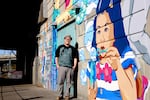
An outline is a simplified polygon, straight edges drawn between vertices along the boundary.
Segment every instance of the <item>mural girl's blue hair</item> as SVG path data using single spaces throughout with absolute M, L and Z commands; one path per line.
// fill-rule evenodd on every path
M 125 53 L 132 50 L 131 49 L 129 46 L 129 43 L 125 34 L 125 32 L 123 24 L 123 19 L 121 14 L 121 10 L 120 3 L 121 0 L 99 0 L 96 11 L 97 15 L 99 14 L 104 12 L 104 11 L 108 12 L 110 18 L 112 23 L 113 23 L 114 27 L 114 34 L 115 40 L 114 45 L 118 50 L 120 54 L 121 57 L 124 57 Z M 97 16 L 96 16 L 94 20 L 94 26 L 93 24 L 94 30 L 93 37 L 92 46 L 96 48 L 96 24 Z M 112 3 L 113 7 L 111 9 L 110 7 L 110 3 Z
M 97 31 L 96 27 L 96 23 L 97 15 L 94 19 L 93 29 L 94 29 L 93 35 L 92 46 L 93 47 L 96 49 L 97 52 L 97 49 L 96 44 L 97 46 L 96 41 L 96 29 Z M 97 53 L 96 60 L 97 62 L 99 60 L 98 55 Z
M 93 27 L 94 31 L 93 34 L 92 47 L 95 47 L 96 49 L 96 29 L 97 31 L 96 27 L 96 23 L 97 15 L 94 19 L 94 24 L 93 25 L 94 29 Z

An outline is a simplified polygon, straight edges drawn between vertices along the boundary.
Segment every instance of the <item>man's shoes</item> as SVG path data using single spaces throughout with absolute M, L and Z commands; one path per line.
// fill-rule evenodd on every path
M 59 97 L 59 96 L 55 99 L 58 100 L 62 100 L 63 98 L 64 97 Z M 69 96 L 65 96 L 65 100 L 70 100 Z
M 56 100 L 60 100 L 64 98 L 62 97 L 58 97 L 60 96 L 56 97 Z
M 69 96 L 67 96 L 66 95 L 65 100 L 69 100 Z

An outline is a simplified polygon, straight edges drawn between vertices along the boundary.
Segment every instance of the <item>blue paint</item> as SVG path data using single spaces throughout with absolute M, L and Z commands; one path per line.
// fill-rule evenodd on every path
M 56 33 L 57 35 L 57 30 L 54 25 L 53 27 L 52 25 L 52 48 L 53 46 L 52 51 L 52 64 L 55 64 L 55 53 L 57 45 L 57 38 Z
M 42 74 L 44 74 L 45 66 L 45 61 L 46 63 L 45 59 L 45 55 L 42 60 L 42 71 L 41 69 Z
M 87 83 L 86 78 L 86 69 L 82 69 L 80 73 L 80 77 L 81 83 L 82 85 L 86 85 L 86 81 Z
M 97 11 L 96 9 L 97 14 L 103 13 L 104 9 L 106 9 L 106 10 L 109 14 L 111 21 L 114 25 L 114 31 L 115 41 L 114 45 L 118 50 L 122 58 L 123 56 L 124 58 L 125 53 L 129 51 L 132 51 L 129 45 L 129 43 L 126 36 L 125 35 L 124 27 L 123 24 L 123 20 L 121 14 L 120 0 L 113 0 L 113 3 L 116 2 L 114 3 L 119 2 L 116 4 L 114 4 L 113 8 L 109 8 L 110 0 L 100 0 L 98 4 Z M 95 34 L 96 30 L 96 21 L 97 17 L 95 17 L 94 24 L 94 31 L 95 29 L 94 33 L 92 46 L 96 48 L 96 32 Z
M 93 28 L 91 24 L 91 27 L 89 26 L 85 34 L 84 43 L 86 46 L 88 42 L 91 42 L 92 44 L 93 37 L 93 33 L 94 29 Z M 87 26 L 86 25 L 86 27 L 87 27 Z
M 79 51 L 79 59 L 80 61 L 84 61 L 85 60 L 85 56 L 84 51 L 85 50 L 81 49 Z
M 99 57 L 102 53 L 105 53 L 109 50 L 105 49 L 103 49 L 97 48 L 97 53 Z
M 120 54 L 121 58 L 124 58 L 126 53 L 132 51 L 129 45 L 129 43 L 125 34 L 123 23 L 123 19 L 121 13 L 121 9 L 120 4 L 121 0 L 99 0 L 98 5 L 96 10 L 96 14 L 98 15 L 104 12 L 105 10 L 109 15 L 110 19 L 113 24 L 114 28 L 114 36 L 115 38 L 114 47 L 116 47 Z M 97 97 L 96 98 L 112 100 L 110 99 L 115 98 L 117 100 L 121 100 L 122 98 L 120 92 L 120 90 L 110 91 L 112 90 L 106 90 L 105 88 L 101 89 L 101 87 L 98 87 Z M 99 62 L 99 55 L 100 54 L 108 51 L 107 50 L 103 50 L 97 49 L 96 44 L 96 24 L 97 16 L 96 16 L 94 20 L 93 28 L 94 28 L 92 44 L 92 47 L 96 49 L 98 53 L 97 56 L 97 61 L 95 63 Z M 90 83 L 93 83 L 95 79 L 98 79 L 95 77 L 96 73 L 96 69 L 92 69 L 94 68 L 91 66 L 95 66 L 96 68 L 96 64 L 94 65 L 94 63 L 89 63 L 89 69 L 87 71 L 87 76 L 89 77 L 90 81 Z M 122 65 L 123 69 L 125 67 L 127 68 L 135 62 L 132 60 L 128 61 L 130 62 L 123 62 Z M 134 64 L 133 71 L 133 72 L 138 69 L 137 68 L 135 64 Z M 114 76 L 116 76 L 116 73 L 112 73 L 111 77 L 112 77 L 112 80 Z M 101 81 L 104 81 L 102 77 Z M 113 5 L 111 8 L 110 5 Z M 101 77 L 104 75 L 99 76 Z M 101 83 L 96 83 L 99 84 Z M 109 94 L 110 96 L 107 95 Z M 129 57 L 128 59 L 130 59 Z M 114 79 L 113 81 L 115 81 Z
M 88 62 L 88 66 L 90 70 L 90 71 L 87 69 L 86 73 L 90 81 L 90 84 L 92 87 L 96 80 L 96 62 L 94 61 L 90 61 Z

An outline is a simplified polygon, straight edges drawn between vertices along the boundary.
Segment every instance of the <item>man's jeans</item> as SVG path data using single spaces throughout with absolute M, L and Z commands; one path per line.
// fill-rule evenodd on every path
M 66 80 L 66 87 L 64 92 L 64 96 L 69 96 L 70 93 L 69 92 L 70 86 L 71 88 L 72 75 L 73 69 L 72 68 L 64 67 L 60 66 L 62 67 L 59 67 L 58 72 L 58 96 L 61 97 L 63 96 L 63 92 L 65 80 Z

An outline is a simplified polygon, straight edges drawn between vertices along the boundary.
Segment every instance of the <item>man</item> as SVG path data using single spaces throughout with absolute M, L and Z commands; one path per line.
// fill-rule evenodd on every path
M 65 100 L 69 100 L 69 90 L 71 86 L 71 78 L 72 74 L 74 71 L 76 67 L 77 63 L 77 53 L 76 49 L 72 46 L 71 47 L 70 43 L 72 39 L 73 38 L 69 35 L 66 35 L 64 38 L 64 44 L 59 46 L 56 51 L 56 56 L 55 60 L 56 62 L 56 66 L 58 70 L 58 95 L 57 100 L 61 100 L 59 99 L 63 98 L 63 88 L 65 80 L 66 80 L 66 88 L 64 92 Z

